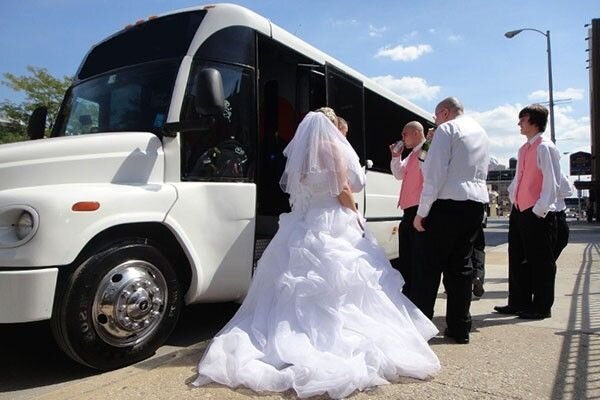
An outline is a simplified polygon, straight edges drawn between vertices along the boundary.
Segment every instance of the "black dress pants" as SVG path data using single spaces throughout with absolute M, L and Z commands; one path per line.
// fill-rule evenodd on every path
M 417 274 L 422 273 L 424 260 L 424 233 L 418 231 L 414 228 L 413 223 L 418 206 L 414 206 L 403 210 L 403 217 L 399 227 L 399 252 L 398 269 L 405 281 L 403 292 L 409 299 L 413 300 L 414 296 L 414 287 L 413 282 L 416 278 Z
M 457 336 L 466 336 L 471 328 L 471 318 L 470 311 L 473 271 L 471 259 L 474 241 L 478 230 L 481 226 L 485 204 L 473 201 L 437 200 L 433 204 L 429 214 L 425 221 L 425 245 L 426 253 L 423 274 L 418 275 L 415 283 L 415 295 L 414 302 L 427 317 L 433 317 L 435 303 L 442 273 L 447 295 L 446 319 L 448 330 Z
M 557 227 L 555 213 L 548 213 L 543 219 L 533 213 L 532 208 L 521 211 L 513 206 L 509 221 L 509 290 L 508 305 L 515 310 L 539 313 L 549 313 L 554 301 L 554 289 L 556 270 L 555 257 L 557 253 Z
M 565 211 L 560 211 L 554 213 L 556 221 L 556 237 L 554 253 L 555 262 L 556 261 L 565 247 L 567 246 L 569 238 L 570 231 L 566 219 L 566 215 Z
M 485 238 L 483 228 L 484 227 L 480 226 L 477 233 L 474 243 L 473 253 L 471 258 L 473 267 L 473 278 L 478 278 L 483 285 L 485 277 Z

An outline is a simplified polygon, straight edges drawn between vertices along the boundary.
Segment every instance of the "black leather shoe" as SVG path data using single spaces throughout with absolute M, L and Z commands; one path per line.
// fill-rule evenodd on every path
M 516 315 L 522 312 L 522 310 L 518 310 L 508 305 L 504 306 L 494 306 L 494 310 L 499 313 L 503 314 L 512 315 Z
M 531 312 L 527 311 L 519 314 L 519 318 L 524 319 L 535 320 L 539 320 L 552 317 L 551 316 L 551 312 L 550 311 L 542 313 L 538 312 Z
M 458 336 L 448 331 L 447 327 L 444 332 L 444 336 L 445 338 L 449 338 L 456 342 L 458 344 L 468 344 L 470 341 L 469 335 L 467 332 L 466 336 Z
M 472 281 L 473 285 L 473 290 L 472 288 L 473 295 L 477 297 L 481 297 L 485 292 L 484 288 L 483 283 L 480 278 L 475 277 Z

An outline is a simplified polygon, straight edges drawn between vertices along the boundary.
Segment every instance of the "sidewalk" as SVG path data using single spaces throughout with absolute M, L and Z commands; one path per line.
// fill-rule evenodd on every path
M 507 288 L 507 244 L 487 249 L 485 295 L 472 303 L 474 326 L 470 345 L 455 345 L 438 336 L 430 342 L 442 363 L 442 372 L 434 379 L 426 382 L 404 379 L 399 383 L 380 387 L 366 393 L 357 393 L 349 398 L 356 399 L 577 399 L 600 397 L 600 226 L 576 222 L 571 225 L 571 241 L 559 259 L 556 283 L 556 298 L 552 318 L 539 321 L 526 321 L 492 312 L 493 306 L 506 304 Z M 195 367 L 207 343 L 202 342 L 181 350 L 148 360 L 130 367 L 88 378 L 44 395 L 39 399 L 167 399 L 294 399 L 293 393 L 266 395 L 258 395 L 246 389 L 233 390 L 216 385 L 192 389 L 187 384 L 195 378 Z M 444 315 L 445 304 L 444 295 L 439 293 L 435 315 Z M 442 332 L 445 326 L 443 317 L 435 317 L 434 322 Z

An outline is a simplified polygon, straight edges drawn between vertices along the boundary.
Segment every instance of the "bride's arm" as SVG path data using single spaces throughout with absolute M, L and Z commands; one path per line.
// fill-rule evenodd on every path
M 347 172 L 347 168 L 342 155 L 339 149 L 332 143 L 332 152 L 334 157 L 335 163 L 335 168 L 337 176 L 336 178 L 338 183 L 341 183 L 342 187 L 341 192 L 337 196 L 339 203 L 343 206 L 350 209 L 355 212 L 358 212 L 354 198 L 353 193 L 348 181 Z
M 353 195 L 353 194 L 347 182 L 343 187 L 343 188 L 341 192 L 337 197 L 337 198 L 341 205 L 350 209 L 355 212 L 358 212 L 355 201 Z

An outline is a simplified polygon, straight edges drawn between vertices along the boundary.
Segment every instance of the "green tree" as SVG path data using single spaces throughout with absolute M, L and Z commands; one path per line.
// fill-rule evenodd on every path
M 60 79 L 53 76 L 44 68 L 39 68 L 28 66 L 28 75 L 19 76 L 9 73 L 3 74 L 4 78 L 2 84 L 14 90 L 25 94 L 25 100 L 20 103 L 16 103 L 6 100 L 0 103 L 0 116 L 8 122 L 0 123 L 0 143 L 6 143 L 26 139 L 26 128 L 29 117 L 35 108 L 39 106 L 46 106 L 48 110 L 47 119 L 47 132 L 54 123 L 64 94 L 72 81 L 72 77 L 64 77 Z

